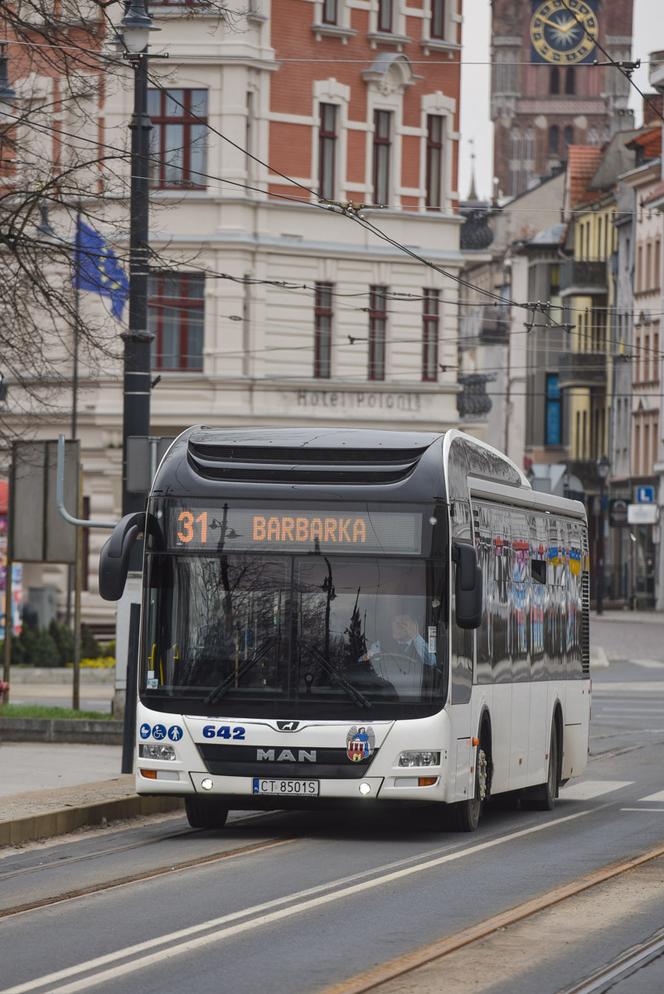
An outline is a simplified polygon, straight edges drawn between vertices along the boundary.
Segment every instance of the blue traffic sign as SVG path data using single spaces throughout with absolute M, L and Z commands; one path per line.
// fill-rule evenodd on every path
M 655 488 L 651 485 L 643 485 L 636 487 L 636 503 L 647 504 L 651 504 L 655 502 Z

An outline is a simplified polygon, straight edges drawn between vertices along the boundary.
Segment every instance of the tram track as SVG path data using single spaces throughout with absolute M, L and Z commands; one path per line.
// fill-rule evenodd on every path
M 204 829 L 195 829 L 187 827 L 181 831 L 177 831 L 151 838 L 109 847 L 73 856 L 66 856 L 56 855 L 29 866 L 15 868 L 5 872 L 0 872 L 0 883 L 16 878 L 50 869 L 58 869 L 62 867 L 88 862 L 97 859 L 149 848 L 179 839 L 189 838 L 201 835 L 210 830 Z M 248 822 L 252 823 L 270 816 L 274 816 L 275 812 L 252 814 L 235 819 L 232 823 L 232 827 L 243 826 Z M 56 841 L 55 846 L 71 845 L 71 842 Z
M 30 911 L 42 909 L 132 884 L 147 881 L 183 870 L 201 867 L 246 855 L 250 855 L 288 844 L 297 840 L 296 835 L 283 838 L 271 839 L 176 862 L 169 861 L 167 865 L 131 874 L 79 888 L 72 889 L 57 895 L 51 895 L 8 908 L 0 910 L 0 920 L 10 918 Z M 62 865 L 54 862 L 53 866 Z M 120 846 L 117 851 L 123 851 Z M 100 854 L 90 854 L 91 857 Z
M 664 954 L 664 929 L 661 929 L 642 943 L 632 946 L 607 965 L 573 986 L 566 989 L 559 994 L 603 994 L 616 984 L 621 983 Z
M 664 856 L 664 843 L 637 856 L 612 863 L 574 881 L 567 883 L 453 934 L 320 990 L 316 994 L 363 994 L 380 991 L 382 986 L 411 975 L 421 968 L 440 963 L 443 970 L 446 957 L 489 938 L 500 930 L 508 929 L 540 913 L 563 903 L 599 885 L 615 879 L 652 861 Z M 625 979 L 664 953 L 664 928 L 643 942 L 631 947 L 606 966 L 559 994 L 602 994 L 614 984 Z

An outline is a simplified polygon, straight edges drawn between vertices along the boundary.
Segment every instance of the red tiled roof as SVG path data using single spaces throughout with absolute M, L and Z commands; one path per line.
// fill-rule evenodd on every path
M 626 144 L 628 148 L 642 148 L 645 158 L 656 158 L 661 154 L 662 140 L 662 130 L 660 126 L 656 126 L 643 131 Z
M 598 146 L 591 146 L 571 145 L 568 149 L 568 159 L 567 166 L 570 207 L 574 207 L 583 202 L 597 197 L 597 191 L 588 191 L 588 185 L 599 165 L 602 155 L 602 148 Z

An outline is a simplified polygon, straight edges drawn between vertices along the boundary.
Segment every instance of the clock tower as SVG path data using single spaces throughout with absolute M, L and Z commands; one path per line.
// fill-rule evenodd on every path
M 618 61 L 631 59 L 633 0 L 492 0 L 492 59 L 491 114 L 494 125 L 494 172 L 501 195 L 516 196 L 564 165 L 569 144 L 603 145 L 616 131 L 629 129 L 634 121 L 628 107 L 629 83 L 615 67 L 593 64 L 607 61 L 597 47 L 597 41 Z

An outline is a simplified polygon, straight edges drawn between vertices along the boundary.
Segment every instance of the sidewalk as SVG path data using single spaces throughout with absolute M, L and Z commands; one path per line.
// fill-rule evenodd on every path
M 591 622 L 618 622 L 640 624 L 653 624 L 664 625 L 664 612 L 657 611 L 605 610 L 600 616 L 595 611 L 591 611 Z
M 98 746 L 50 743 L 47 747 L 36 743 L 0 743 L 0 847 L 69 833 L 84 826 L 92 826 L 118 819 L 129 818 L 179 809 L 183 803 L 179 799 L 166 797 L 139 797 L 135 792 L 133 775 L 120 775 L 121 749 L 116 746 Z

